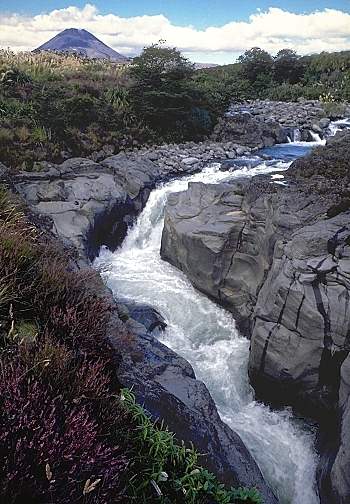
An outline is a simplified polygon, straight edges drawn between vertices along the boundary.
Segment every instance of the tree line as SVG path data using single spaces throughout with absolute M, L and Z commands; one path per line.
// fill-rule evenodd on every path
M 326 101 L 350 101 L 350 51 L 330 53 L 325 52 L 306 56 L 300 56 L 292 49 L 283 49 L 273 56 L 258 46 L 248 50 L 238 58 L 236 63 L 217 68 L 204 70 L 202 74 L 204 79 L 211 79 L 213 86 L 217 80 L 224 81 L 233 99 L 240 100 L 262 98 L 286 101 L 294 101 L 300 98 L 311 99 L 319 99 Z

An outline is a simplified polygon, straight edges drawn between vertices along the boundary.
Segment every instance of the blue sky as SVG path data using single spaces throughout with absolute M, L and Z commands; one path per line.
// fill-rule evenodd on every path
M 297 13 L 307 13 L 327 8 L 343 10 L 350 13 L 350 0 L 262 0 L 258 1 L 250 0 L 95 0 L 89 0 L 104 14 L 110 13 L 127 17 L 133 16 L 162 14 L 178 25 L 193 25 L 197 28 L 204 28 L 210 26 L 220 26 L 232 20 L 247 20 L 251 14 L 257 11 L 257 9 L 265 10 L 271 7 L 279 7 Z M 27 14 L 36 14 L 66 7 L 73 5 L 81 8 L 88 2 L 85 0 L 0 0 L 0 10 L 3 11 Z
M 142 48 L 163 39 L 170 45 L 178 47 L 191 61 L 221 63 L 230 63 L 246 50 L 257 45 L 275 55 L 282 48 L 294 49 L 300 54 L 309 54 L 324 51 L 350 50 L 350 0 L 262 0 L 258 2 L 253 0 L 101 0 L 0 0 L 0 47 L 9 47 L 16 51 L 34 49 L 66 28 L 84 28 L 121 53 L 130 56 L 140 53 Z

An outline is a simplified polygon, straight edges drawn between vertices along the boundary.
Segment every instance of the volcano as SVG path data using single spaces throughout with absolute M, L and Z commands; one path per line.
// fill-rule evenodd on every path
M 79 29 L 72 28 L 64 30 L 48 41 L 33 51 L 35 52 L 48 51 L 73 53 L 93 59 L 108 59 L 120 63 L 125 63 L 129 61 L 128 58 L 120 54 L 105 44 L 85 29 Z

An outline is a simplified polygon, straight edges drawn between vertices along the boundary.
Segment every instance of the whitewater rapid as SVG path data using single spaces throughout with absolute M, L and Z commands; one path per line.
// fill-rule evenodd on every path
M 216 183 L 240 177 L 272 172 L 271 183 L 275 183 L 276 171 L 281 171 L 279 180 L 290 163 L 280 161 L 273 164 L 263 162 L 254 168 L 245 167 L 231 172 L 222 172 L 218 164 L 213 164 L 199 173 L 159 185 L 150 195 L 148 202 L 120 248 L 113 253 L 103 248 L 95 264 L 116 296 L 152 305 L 163 315 L 168 325 L 166 331 L 159 336 L 162 342 L 189 361 L 192 365 L 198 378 L 205 382 L 215 401 L 222 419 L 239 434 L 254 457 L 264 476 L 280 499 L 281 504 L 318 504 L 315 481 L 317 458 L 314 448 L 314 432 L 305 424 L 294 417 L 289 409 L 277 412 L 255 401 L 253 392 L 248 380 L 249 341 L 238 333 L 232 315 L 196 290 L 181 272 L 160 258 L 160 248 L 163 225 L 164 208 L 169 194 L 187 189 L 189 182 L 198 181 L 209 183 Z

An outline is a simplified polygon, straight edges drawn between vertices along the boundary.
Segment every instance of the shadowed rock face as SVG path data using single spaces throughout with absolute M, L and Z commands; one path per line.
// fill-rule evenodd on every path
M 347 202 L 349 190 L 349 134 L 339 136 L 324 149 L 296 162 L 287 175 L 288 187 L 277 186 L 260 180 L 212 186 L 199 183 L 191 184 L 188 191 L 170 196 L 167 207 L 162 242 L 162 257 L 184 271 L 195 286 L 233 312 L 240 329 L 251 338 L 249 369 L 250 379 L 258 397 L 278 405 L 291 404 L 306 415 L 315 417 L 319 420 L 328 440 L 329 450 L 326 456 L 327 471 L 320 476 L 324 503 L 334 502 L 343 504 L 350 501 L 350 484 L 348 475 L 343 468 L 348 468 L 350 457 L 349 432 L 349 403 L 350 299 L 350 211 Z M 339 438 L 335 426 L 340 382 L 340 407 L 341 422 Z
M 46 51 L 68 52 L 78 54 L 89 58 L 106 59 L 121 63 L 126 63 L 128 59 L 111 48 L 98 39 L 94 35 L 83 29 L 72 29 L 65 29 L 47 42 L 43 44 L 35 50 L 35 52 Z
M 189 363 L 157 340 L 144 326 L 130 319 L 125 325 L 132 335 L 126 339 L 112 328 L 110 335 L 111 341 L 115 348 L 123 348 L 123 358 L 118 369 L 118 377 L 124 386 L 132 387 L 140 403 L 144 405 L 154 418 L 161 418 L 176 435 L 178 439 L 183 440 L 187 443 L 193 442 L 200 453 L 204 454 L 201 459 L 202 464 L 219 476 L 222 481 L 229 485 L 257 486 L 266 504 L 277 504 L 278 501 L 264 481 L 259 469 L 239 436 L 226 425 L 220 418 L 214 402 L 204 383 L 196 379 L 194 372 Z
M 164 327 L 164 322 L 151 307 L 114 302 L 107 335 L 119 358 L 118 367 L 118 377 L 123 386 L 132 387 L 139 402 L 146 407 L 155 419 L 162 418 L 179 439 L 189 443 L 194 442 L 200 453 L 204 453 L 201 463 L 216 474 L 221 480 L 229 485 L 256 486 L 262 494 L 265 504 L 277 504 L 278 500 L 264 480 L 259 468 L 238 435 L 222 422 L 209 392 L 204 384 L 197 379 L 190 364 L 157 340 L 153 332 Z M 169 177 L 196 170 L 198 165 L 192 166 L 182 162 L 162 165 L 145 157 L 121 154 L 108 158 L 100 163 L 78 158 L 69 160 L 60 165 L 48 165 L 46 170 L 36 173 L 22 173 L 14 177 L 12 183 L 25 200 L 32 213 L 45 217 L 52 232 L 66 243 L 77 248 L 82 259 L 81 266 L 87 267 L 87 257 L 94 258 L 103 243 L 114 249 L 125 236 L 127 226 L 142 208 L 154 184 Z M 111 292 L 102 285 L 96 295 L 106 296 L 113 304 Z
M 332 468 L 330 477 L 331 483 L 331 487 L 336 498 L 336 502 L 340 504 L 346 504 L 349 500 L 350 476 L 350 459 L 349 455 L 350 451 L 350 369 L 350 357 L 347 357 L 341 369 L 341 380 L 339 394 L 339 407 L 341 415 L 341 428 L 339 444 L 339 448 Z
M 253 117 L 249 112 L 240 112 L 220 119 L 211 137 L 216 141 L 226 142 L 233 141 L 251 148 L 257 148 L 268 147 L 278 143 L 283 143 L 288 141 L 288 130 L 284 128 L 276 121 L 272 119 L 264 120 L 258 117 Z
M 271 267 L 260 290 L 253 317 L 253 324 L 250 363 L 250 375 L 252 383 L 259 396 L 294 404 L 307 413 L 321 417 L 325 410 L 332 409 L 336 405 L 339 382 L 339 369 L 350 348 L 349 334 L 350 320 L 349 302 L 350 286 L 350 248 L 345 241 L 350 234 L 350 214 L 343 214 L 328 220 L 324 220 L 305 226 L 294 232 L 289 241 L 279 240 L 275 245 Z M 334 243 L 334 248 L 330 253 L 329 242 Z

